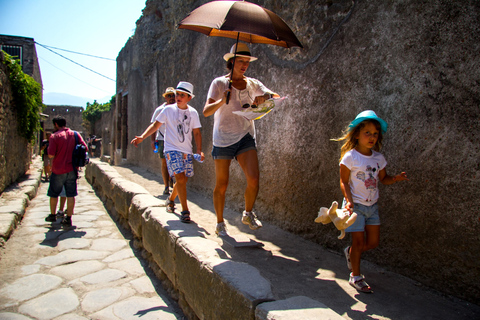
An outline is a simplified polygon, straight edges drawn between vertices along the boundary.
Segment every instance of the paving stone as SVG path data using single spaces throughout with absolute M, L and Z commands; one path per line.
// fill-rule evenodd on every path
M 93 241 L 91 248 L 91 250 L 108 251 L 117 251 L 124 248 L 127 244 L 127 240 L 115 239 L 109 239 L 106 238 L 102 239 L 97 239 Z
M 106 263 L 118 261 L 134 257 L 134 255 L 131 249 L 123 249 L 109 256 L 103 260 L 103 262 L 108 262 Z
M 95 312 L 104 308 L 112 304 L 118 300 L 122 295 L 122 289 L 116 288 L 106 288 L 90 292 L 84 297 L 81 305 L 82 309 L 86 312 Z
M 155 288 L 151 280 L 148 276 L 144 276 L 130 282 L 130 283 L 135 290 L 139 293 L 143 294 L 144 293 L 151 293 L 155 292 Z
M 97 284 L 110 282 L 123 278 L 127 276 L 126 272 L 114 269 L 105 269 L 86 276 L 80 278 L 79 280 L 90 284 Z
M 132 319 L 151 320 L 156 320 L 160 319 L 165 320 L 176 320 L 179 318 L 171 308 L 167 306 L 163 300 L 159 297 L 149 298 L 133 297 L 117 303 L 92 315 L 92 319 L 117 319 L 128 320 Z
M 6 312 L 0 312 L 0 319 L 3 320 L 32 320 L 31 318 L 18 314 Z
M 105 267 L 105 264 L 95 260 L 91 261 L 81 261 L 74 263 L 60 266 L 52 268 L 50 272 L 67 280 L 71 280 L 82 277 L 84 276 L 98 271 Z
M 70 250 L 66 250 L 54 256 L 49 256 L 39 259 L 35 263 L 52 266 L 56 266 L 68 263 L 87 260 L 97 260 L 102 259 L 110 253 L 103 251 L 81 250 L 72 249 Z
M 26 314 L 40 320 L 52 319 L 61 315 L 75 310 L 79 305 L 79 300 L 74 291 L 70 288 L 62 288 L 48 293 L 38 298 L 36 298 L 25 303 L 19 307 L 19 312 Z
M 51 275 L 41 274 L 34 274 L 19 279 L 15 281 L 11 284 L 7 285 L 0 290 L 0 295 L 4 297 L 9 300 L 13 300 L 19 302 L 31 299 L 41 294 L 49 291 L 55 288 L 61 284 L 63 280 L 59 277 Z
M 36 264 L 32 265 L 28 265 L 22 266 L 21 270 L 23 275 L 30 275 L 36 273 L 40 270 L 40 265 Z
M 141 275 L 145 273 L 144 269 L 137 258 L 133 257 L 128 259 L 115 262 L 111 263 L 109 267 L 120 270 L 124 271 L 130 274 L 130 275 L 137 276 Z
M 91 320 L 91 319 L 81 316 L 74 314 L 67 314 L 59 317 L 55 318 L 55 320 Z
M 79 238 L 70 238 L 68 239 L 62 240 L 58 243 L 57 248 L 59 251 L 63 251 L 69 249 L 79 249 L 86 248 L 91 245 L 91 240 L 87 239 Z

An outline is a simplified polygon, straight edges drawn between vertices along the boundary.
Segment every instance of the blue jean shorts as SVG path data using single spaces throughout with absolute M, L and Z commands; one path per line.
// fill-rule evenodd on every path
M 193 166 L 193 154 L 185 154 L 181 152 L 175 151 L 166 151 L 165 154 L 169 175 L 173 177 L 176 174 L 185 173 L 186 177 L 191 177 L 194 175 Z
M 65 188 L 65 197 L 74 197 L 78 195 L 77 190 L 77 173 L 74 171 L 72 171 L 67 173 L 58 175 L 53 173 L 51 174 L 49 188 L 47 194 L 48 197 L 58 198 L 62 192 L 62 189 Z
M 354 203 L 354 207 L 353 212 L 357 213 L 357 218 L 353 224 L 344 231 L 347 232 L 365 232 L 365 225 L 380 225 L 380 220 L 379 216 L 378 203 L 376 203 L 370 206 L 366 206 L 358 203 Z M 343 208 L 346 203 L 344 199 Z
M 236 158 L 240 154 L 250 150 L 256 150 L 255 139 L 248 132 L 240 141 L 236 143 L 226 147 L 219 147 L 213 146 L 212 153 L 213 160 L 222 159 L 230 160 Z

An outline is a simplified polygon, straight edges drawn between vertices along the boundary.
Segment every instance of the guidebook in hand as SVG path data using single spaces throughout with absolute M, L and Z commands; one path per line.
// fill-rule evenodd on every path
M 248 120 L 257 120 L 261 118 L 273 110 L 274 107 L 280 107 L 283 103 L 286 97 L 281 98 L 269 99 L 263 103 L 255 107 L 250 106 L 239 111 L 233 111 L 233 113 L 244 117 Z

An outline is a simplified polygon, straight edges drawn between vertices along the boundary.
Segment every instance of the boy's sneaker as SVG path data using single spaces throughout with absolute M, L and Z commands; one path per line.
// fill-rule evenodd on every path
M 219 237 L 224 236 L 228 236 L 225 223 L 223 222 L 219 222 L 221 223 L 217 223 L 215 232 Z
M 56 217 L 59 218 L 63 218 L 65 213 L 64 211 L 60 210 L 58 210 L 56 214 Z
M 65 216 L 61 222 L 61 226 L 64 227 L 71 227 L 72 225 L 72 221 L 70 216 Z
M 348 246 L 344 249 L 344 254 L 346 258 L 347 264 L 348 269 L 351 271 L 352 271 L 352 267 L 350 259 L 350 248 L 352 247 Z
M 45 219 L 46 222 L 56 222 L 57 218 L 55 214 L 49 214 Z
M 365 282 L 365 279 L 363 275 L 355 276 L 351 275 L 353 274 L 351 272 L 349 280 L 349 284 L 360 292 L 367 293 L 373 293 L 373 291 L 369 285 Z
M 165 204 L 167 213 L 168 212 L 169 213 L 174 213 L 175 208 L 175 204 L 174 201 L 170 201 L 167 197 Z
M 258 220 L 256 214 L 252 211 L 253 212 L 249 212 L 243 211 L 242 218 L 242 223 L 248 225 L 249 225 L 250 229 L 255 230 L 256 230 L 262 227 L 262 223 Z

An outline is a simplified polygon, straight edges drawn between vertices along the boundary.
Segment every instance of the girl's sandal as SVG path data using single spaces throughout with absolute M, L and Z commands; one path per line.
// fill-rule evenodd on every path
M 180 218 L 181 222 L 188 223 L 191 221 L 190 218 L 190 212 L 188 211 L 183 211 L 181 212 L 181 216 Z
M 363 277 L 355 281 L 349 281 L 349 284 L 360 292 L 367 293 L 373 293 L 373 291 L 370 286 L 366 283 L 364 278 Z

